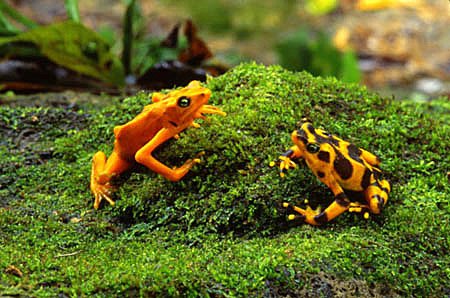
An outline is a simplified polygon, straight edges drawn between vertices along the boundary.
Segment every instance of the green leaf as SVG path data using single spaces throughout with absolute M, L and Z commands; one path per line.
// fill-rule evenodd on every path
M 356 83 L 360 82 L 361 78 L 361 73 L 359 69 L 357 56 L 356 56 L 354 52 L 350 51 L 348 51 L 341 54 L 341 68 L 339 78 L 343 81 L 345 82 Z
M 114 47 L 116 44 L 118 39 L 115 31 L 111 26 L 107 25 L 100 25 L 96 31 L 111 47 Z
M 121 86 L 124 84 L 124 76 L 123 67 L 120 61 L 110 50 L 110 46 L 100 35 L 81 24 L 71 21 L 63 22 L 41 27 L 10 37 L 0 38 L 0 46 L 18 42 L 26 42 L 34 44 L 39 50 L 41 54 L 50 60 L 60 65 L 84 75 L 94 77 L 106 82 Z
M 179 48 L 165 48 L 161 46 L 161 39 L 153 37 L 142 40 L 137 40 L 134 42 L 133 53 L 132 70 L 138 77 L 142 75 L 150 68 L 160 61 L 169 60 L 176 60 L 178 56 L 179 52 Z
M 311 67 L 312 68 L 311 73 L 316 75 L 327 76 L 338 76 L 341 65 L 340 53 L 332 44 L 330 40 L 327 35 L 323 32 L 318 32 L 316 40 L 312 42 L 311 47 L 312 54 Z
M 288 36 L 279 43 L 276 47 L 277 52 L 279 59 L 279 63 L 284 67 L 290 70 L 308 70 L 310 67 L 311 54 L 310 45 L 310 38 L 308 30 L 305 28 L 303 28 Z

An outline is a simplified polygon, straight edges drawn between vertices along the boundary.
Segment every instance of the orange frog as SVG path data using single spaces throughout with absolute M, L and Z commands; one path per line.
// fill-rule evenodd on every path
M 160 145 L 173 137 L 178 138 L 178 134 L 190 126 L 197 127 L 201 126 L 193 121 L 198 118 L 205 119 L 205 114 L 217 114 L 225 116 L 226 114 L 218 108 L 207 104 L 211 94 L 209 89 L 201 86 L 198 81 L 193 81 L 186 87 L 166 94 L 154 93 L 152 97 L 152 104 L 145 106 L 142 112 L 129 122 L 114 128 L 115 139 L 113 152 L 107 160 L 105 153 L 99 151 L 93 157 L 90 187 L 95 197 L 94 208 L 97 209 L 103 199 L 114 205 L 111 195 L 114 189 L 111 183 L 111 179 L 127 170 L 137 162 L 172 181 L 179 181 L 196 163 L 200 162 L 199 158 L 188 159 L 182 166 L 175 168 L 170 168 L 153 157 L 152 152 Z

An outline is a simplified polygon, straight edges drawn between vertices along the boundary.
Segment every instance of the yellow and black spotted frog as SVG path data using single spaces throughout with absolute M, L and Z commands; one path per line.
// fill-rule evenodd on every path
M 287 208 L 289 220 L 298 219 L 312 225 L 321 225 L 331 220 L 346 211 L 363 213 L 365 218 L 369 218 L 369 213 L 379 214 L 387 203 L 390 186 L 389 182 L 381 178 L 380 161 L 378 157 L 371 153 L 337 137 L 321 129 L 315 129 L 310 120 L 303 118 L 300 129 L 294 131 L 291 136 L 294 145 L 286 152 L 280 156 L 280 175 L 284 177 L 284 172 L 290 168 L 294 168 L 298 165 L 292 160 L 302 158 L 318 179 L 329 187 L 334 195 L 334 200 L 324 211 L 312 210 L 309 206 L 305 209 L 284 202 L 282 207 Z

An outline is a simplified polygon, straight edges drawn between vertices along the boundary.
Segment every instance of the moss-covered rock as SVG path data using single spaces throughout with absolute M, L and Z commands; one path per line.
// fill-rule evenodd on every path
M 113 99 L 105 105 L 84 102 L 60 107 L 0 107 L 1 154 L 0 167 L 0 247 L 0 271 L 12 265 L 24 272 L 22 278 L 11 275 L 11 270 L 0 272 L 0 294 L 47 295 L 133 295 L 181 294 L 204 295 L 330 295 L 346 288 L 349 295 L 361 294 L 438 296 L 449 292 L 450 262 L 446 253 L 450 248 L 450 215 L 448 171 L 450 167 L 449 120 L 450 104 L 442 99 L 420 104 L 383 98 L 357 85 L 344 84 L 332 78 L 316 78 L 306 73 L 291 73 L 279 67 L 266 67 L 251 63 L 237 67 L 221 77 L 210 79 L 206 85 L 214 92 L 210 102 L 228 112 L 226 117 L 210 116 L 200 129 L 189 129 L 177 140 L 168 141 L 155 154 L 161 161 L 174 166 L 204 150 L 203 161 L 178 183 L 172 183 L 142 167 L 120 178 L 116 206 L 105 206 L 97 212 L 92 211 L 93 200 L 88 187 L 91 157 L 98 149 L 110 153 L 113 145 L 113 127 L 132 119 L 149 101 L 149 95 L 144 93 L 123 100 Z M 332 198 L 331 192 L 317 180 L 306 166 L 301 166 L 282 180 L 269 163 L 291 146 L 290 134 L 302 116 L 308 116 L 315 124 L 378 155 L 382 161 L 382 168 L 393 189 L 387 206 L 381 215 L 367 221 L 353 214 L 344 214 L 322 228 L 301 225 L 291 229 L 277 206 L 283 201 L 298 202 L 306 198 L 316 204 L 328 204 Z

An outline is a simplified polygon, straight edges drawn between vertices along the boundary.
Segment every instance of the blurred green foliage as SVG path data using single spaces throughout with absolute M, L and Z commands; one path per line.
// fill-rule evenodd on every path
M 327 35 L 309 28 L 306 20 L 302 29 L 288 36 L 280 38 L 290 20 L 297 20 L 299 7 L 301 7 L 312 15 L 320 15 L 328 13 L 335 8 L 336 2 L 332 0 L 311 0 L 300 4 L 295 1 L 239 1 L 226 2 L 220 1 L 187 1 L 179 2 L 168 0 L 166 2 L 188 11 L 192 18 L 205 29 L 218 34 L 229 32 L 238 40 L 256 37 L 265 42 L 276 42 L 276 50 L 279 64 L 291 70 L 306 70 L 315 75 L 334 76 L 346 82 L 359 82 L 361 75 L 358 68 L 357 57 L 350 51 L 342 53 L 335 48 Z M 98 34 L 80 24 L 77 0 L 65 0 L 66 10 L 70 19 L 79 24 L 78 28 L 79 32 L 72 32 L 74 25 L 62 25 L 36 28 L 30 33 L 22 33 L 12 26 L 5 16 L 0 15 L 0 29 L 10 35 L 23 34 L 27 36 L 26 41 L 33 39 L 33 43 L 39 50 L 26 44 L 18 48 L 14 46 L 10 51 L 25 56 L 45 55 L 52 61 L 83 74 L 95 77 L 118 86 L 123 85 L 127 75 L 140 76 L 157 63 L 166 60 L 176 60 L 180 52 L 186 48 L 186 39 L 180 35 L 178 43 L 172 47 L 162 47 L 160 37 L 146 35 L 146 21 L 141 12 L 139 1 L 133 0 L 123 1 L 127 8 L 124 15 L 122 40 L 109 28 L 99 28 Z M 70 34 L 76 33 L 82 37 L 78 40 L 65 38 L 61 35 L 49 34 L 49 41 L 45 41 L 46 37 L 39 32 L 49 33 L 59 26 L 67 26 Z M 0 6 L 6 7 L 9 18 L 20 21 L 28 28 L 34 28 L 36 25 L 19 14 L 1 0 Z M 63 44 L 68 50 L 60 49 L 53 51 L 44 45 L 49 43 Z M 242 56 L 236 59 L 236 55 L 228 53 L 231 61 L 243 61 Z M 94 40 L 84 41 L 86 35 L 97 35 Z M 18 37 L 10 39 L 3 39 L 3 44 L 21 39 Z M 93 55 L 89 57 L 83 56 L 87 50 Z M 272 49 L 265 44 L 265 52 Z M 122 56 L 120 61 L 113 56 Z M 33 38 L 30 34 L 37 34 Z
M 200 2 L 191 0 L 185 1 L 165 0 L 164 2 L 168 4 L 180 7 L 189 11 L 189 14 L 195 22 L 200 23 L 209 30 L 216 33 L 222 33 L 230 30 L 232 26 L 231 15 L 231 11 L 229 8 L 230 3 L 228 4 L 222 1 L 206 0 Z
M 306 0 L 305 7 L 305 8 L 310 14 L 318 16 L 323 15 L 324 15 L 333 11 L 338 6 L 339 2 L 338 0 Z
M 169 0 L 165 2 L 187 10 L 189 15 L 203 28 L 215 34 L 225 34 L 233 36 L 237 41 L 253 39 L 262 43 L 261 49 L 265 51 L 275 50 L 277 57 L 277 62 L 287 69 L 299 71 L 305 70 L 315 75 L 326 76 L 334 76 L 346 82 L 359 82 L 361 78 L 361 73 L 358 66 L 358 58 L 352 51 L 340 52 L 334 46 L 331 39 L 325 32 L 318 30 L 312 25 L 314 19 L 331 12 L 337 7 L 339 1 L 333 0 L 280 1 L 259 1 L 255 0 L 245 1 L 195 1 L 191 0 L 180 2 Z M 286 36 L 285 32 L 291 32 L 300 26 L 298 30 Z M 266 45 L 273 44 L 272 48 Z
M 239 39 L 248 38 L 249 36 L 258 35 L 264 32 L 271 31 L 286 18 L 291 18 L 298 2 L 294 0 L 280 1 L 260 1 L 256 0 L 240 1 L 222 1 L 206 0 L 200 1 L 190 0 L 184 1 L 164 0 L 164 2 L 180 8 L 188 12 L 188 15 L 198 24 L 203 28 L 214 33 L 226 33 L 234 35 Z
M 356 56 L 353 52 L 349 51 L 343 53 L 336 49 L 327 34 L 323 32 L 312 32 L 308 28 L 304 28 L 284 38 L 276 47 L 279 62 L 281 66 L 291 70 L 305 70 L 314 75 L 325 76 L 334 76 L 345 82 L 359 82 L 361 78 L 361 73 L 358 66 L 358 60 Z
M 57 64 L 81 74 L 99 79 L 115 86 L 122 87 L 125 83 L 125 76 L 131 74 L 139 77 L 155 64 L 164 60 L 176 60 L 179 54 L 187 45 L 186 38 L 179 36 L 176 46 L 169 48 L 161 45 L 162 37 L 146 36 L 146 22 L 142 15 L 138 1 L 133 0 L 125 1 L 126 9 L 123 20 L 123 29 L 122 40 L 118 39 L 118 34 L 108 27 L 99 27 L 98 33 L 82 24 L 78 9 L 78 0 L 65 0 L 65 5 L 69 21 L 51 24 L 46 26 L 39 26 L 16 11 L 3 0 L 0 0 L 0 50 L 0 56 L 8 58 L 29 59 L 44 57 Z M 11 24 L 10 19 L 21 24 L 26 28 L 20 29 Z
M 35 50 L 35 55 L 41 55 L 58 64 L 83 74 L 88 75 L 119 86 L 123 84 L 123 69 L 121 64 L 117 57 L 111 52 L 109 44 L 105 42 L 101 36 L 79 23 L 71 21 L 58 23 L 47 26 L 42 26 L 8 37 L 0 37 L 0 52 L 2 56 L 18 55 L 17 53 Z

